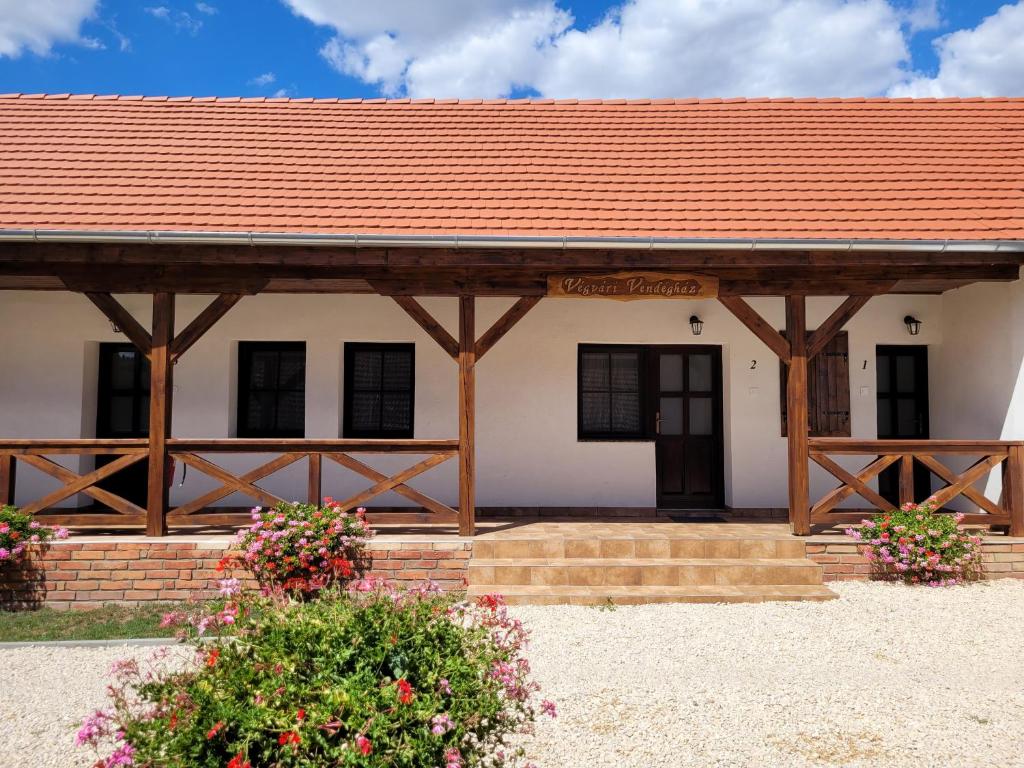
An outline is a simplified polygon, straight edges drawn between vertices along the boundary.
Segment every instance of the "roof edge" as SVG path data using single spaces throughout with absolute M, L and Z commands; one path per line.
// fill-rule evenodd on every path
M 157 95 L 49 93 L 13 93 L 0 93 L 0 100 L 92 101 L 105 102 L 210 103 L 303 103 L 421 105 L 590 105 L 666 105 L 791 104 L 873 103 L 878 104 L 902 104 L 1024 102 L 1024 97 L 996 96 L 940 97 L 751 97 L 611 98 L 607 99 L 526 97 L 522 98 L 461 98 L 305 97 Z
M 808 239 L 771 238 L 620 237 L 468 235 L 443 235 L 282 233 L 247 231 L 111 230 L 0 229 L 0 242 L 127 243 L 156 245 L 167 244 L 332 247 L 504 248 L 580 250 L 613 248 L 635 250 L 815 250 L 832 251 L 1024 252 L 1024 240 L 929 240 L 812 238 Z

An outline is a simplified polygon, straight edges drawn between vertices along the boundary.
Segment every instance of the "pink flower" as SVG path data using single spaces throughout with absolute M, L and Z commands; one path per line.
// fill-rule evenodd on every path
M 552 718 L 557 718 L 556 705 L 552 702 L 546 699 L 541 701 L 541 709 L 544 714 L 549 716 Z
M 431 720 L 431 733 L 435 735 L 442 735 L 455 727 L 453 722 L 447 713 L 434 716 Z

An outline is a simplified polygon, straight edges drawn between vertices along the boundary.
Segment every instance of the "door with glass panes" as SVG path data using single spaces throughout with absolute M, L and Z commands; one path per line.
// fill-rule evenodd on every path
M 719 509 L 724 505 L 721 347 L 705 345 L 648 347 L 648 406 L 651 432 L 655 438 L 657 474 L 657 501 L 660 508 L 697 509 Z
M 923 345 L 878 345 L 876 351 L 877 435 L 879 439 L 929 439 L 929 432 L 927 347 Z M 896 506 L 899 502 L 899 464 L 888 467 L 879 476 L 879 494 Z M 914 499 L 921 502 L 931 494 L 930 471 L 923 465 L 915 461 L 914 472 Z
M 148 438 L 150 368 L 148 360 L 134 345 L 127 343 L 101 343 L 99 349 L 99 368 L 98 372 L 96 438 Z M 147 504 L 148 460 L 143 460 L 121 470 L 99 482 L 98 486 L 144 508 Z M 118 456 L 96 456 L 96 468 L 114 461 Z

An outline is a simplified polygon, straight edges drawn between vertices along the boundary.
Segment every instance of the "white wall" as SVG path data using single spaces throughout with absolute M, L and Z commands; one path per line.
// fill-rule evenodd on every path
M 726 501 L 734 507 L 783 507 L 787 504 L 785 440 L 780 436 L 778 360 L 718 302 L 544 299 L 480 362 L 477 371 L 478 503 L 483 506 L 651 506 L 655 505 L 654 444 L 576 441 L 576 347 L 579 342 L 657 344 L 698 343 L 723 345 L 725 419 Z M 307 437 L 336 437 L 340 434 L 342 351 L 344 341 L 416 341 L 416 438 L 457 437 L 456 366 L 391 300 L 373 296 L 260 296 L 245 298 L 179 361 L 175 373 L 173 434 L 177 437 L 229 437 L 234 429 L 235 370 L 238 340 L 305 340 L 307 344 Z M 60 293 L 1 292 L 0 297 L 0 437 L 77 437 L 93 435 L 97 342 L 124 340 L 84 297 Z M 874 346 L 886 343 L 924 343 L 932 347 L 933 366 L 950 323 L 942 318 L 944 298 L 931 296 L 889 296 L 875 298 L 849 323 L 852 427 L 854 437 L 875 437 Z M 412 485 L 451 504 L 456 499 L 455 461 L 417 478 Z M 265 481 L 266 488 L 287 498 L 305 497 L 305 468 L 301 462 Z M 334 465 L 325 472 L 324 493 L 341 497 L 369 484 Z M 19 501 L 34 498 L 57 484 L 22 466 L 19 475 Z M 511 301 L 487 298 L 478 302 L 477 332 L 481 334 Z M 456 329 L 457 306 L 452 298 L 423 301 L 448 329 Z M 186 486 L 173 491 L 172 502 L 182 502 L 215 485 L 190 469 Z M 752 299 L 750 303 L 778 328 L 784 327 L 782 299 Z M 807 324 L 813 329 L 838 305 L 840 299 L 810 299 Z M 209 301 L 209 297 L 181 297 L 176 320 L 180 329 Z M 147 327 L 150 302 L 147 296 L 124 296 L 122 301 Z M 261 457 L 222 457 L 225 467 L 244 470 L 258 464 Z M 924 322 L 922 334 L 911 340 L 901 320 L 909 312 Z M 821 495 L 835 484 L 822 472 L 812 474 L 812 495 Z M 410 462 L 399 457 L 374 457 L 367 461 L 383 471 Z M 696 312 L 705 322 L 703 336 L 693 338 L 686 320 Z M 950 402 L 951 394 L 934 387 L 933 402 Z M 235 506 L 249 503 L 238 495 L 224 501 Z M 379 503 L 404 504 L 400 497 L 388 496 Z
M 977 284 L 943 294 L 942 322 L 943 345 L 931 366 L 932 399 L 932 436 L 937 438 L 1024 440 L 1024 378 L 1021 373 L 1024 356 L 1024 282 Z M 1002 487 L 999 472 L 995 472 L 980 485 L 990 499 L 997 500 Z M 963 468 L 969 462 L 965 460 L 948 462 L 951 466 Z

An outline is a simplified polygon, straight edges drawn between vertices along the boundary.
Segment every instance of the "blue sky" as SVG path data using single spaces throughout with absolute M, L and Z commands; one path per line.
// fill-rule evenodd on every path
M 1024 4 L 973 0 L 633 0 L 623 3 L 570 0 L 209 0 L 0 0 L 0 92 L 59 92 L 167 95 L 410 96 L 493 97 L 503 95 L 597 96 L 930 95 L 1023 95 L 1024 85 Z

